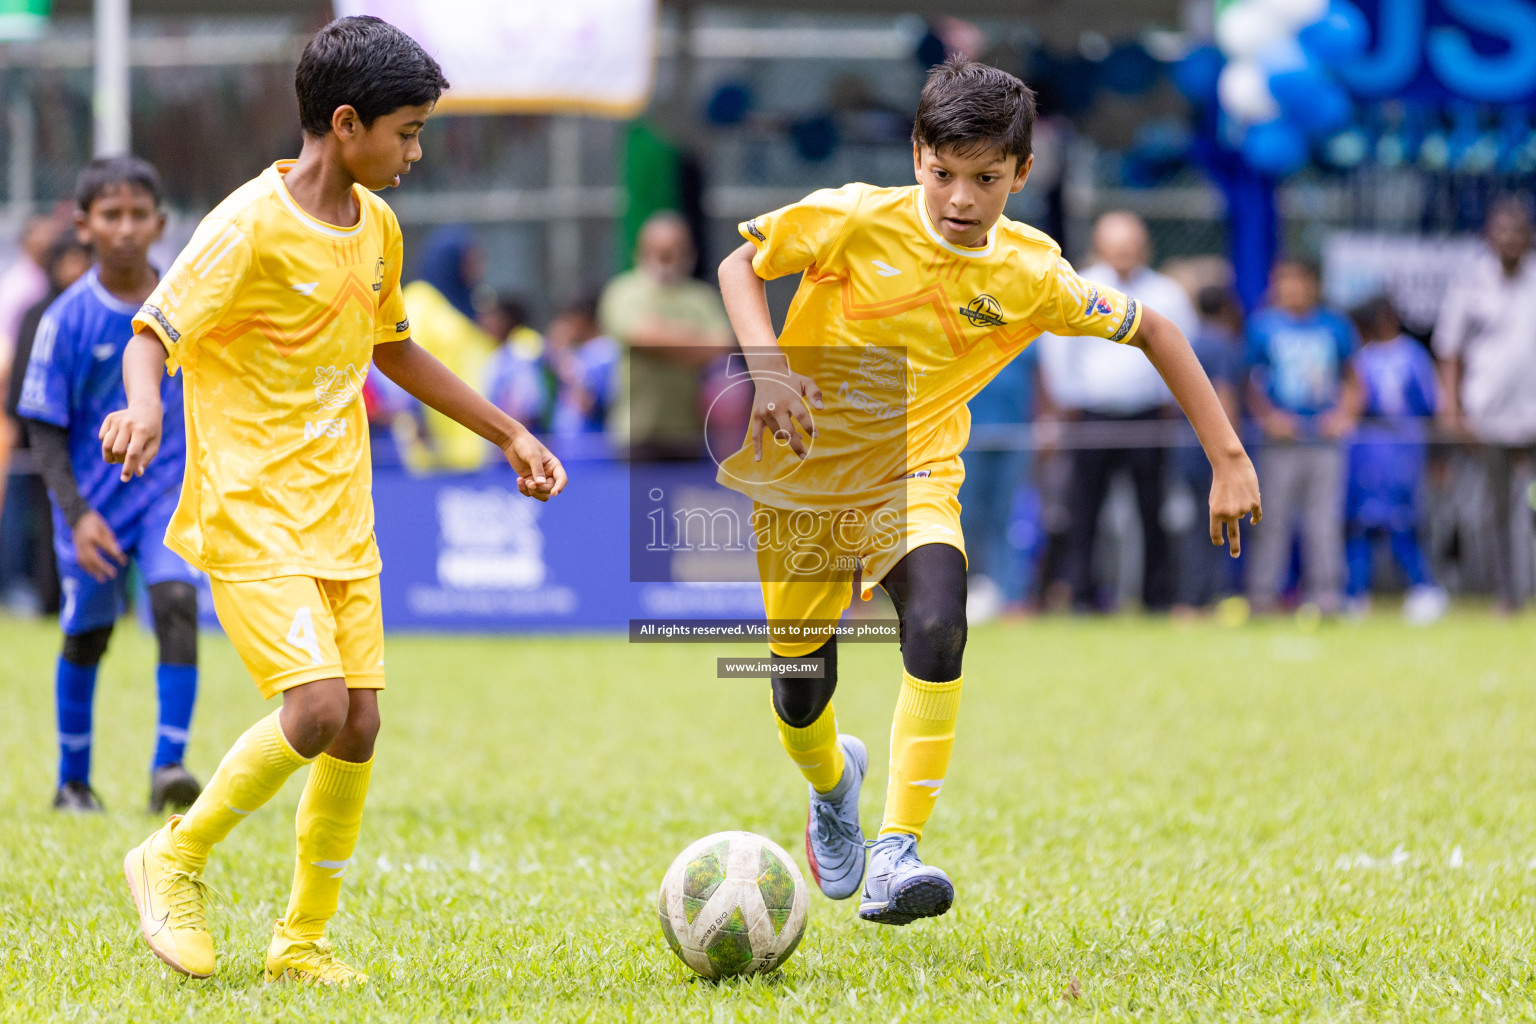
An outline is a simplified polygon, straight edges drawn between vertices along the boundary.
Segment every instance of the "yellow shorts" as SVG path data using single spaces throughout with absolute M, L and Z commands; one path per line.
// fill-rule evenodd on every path
M 321 679 L 344 678 L 349 688 L 384 689 L 384 644 L 379 576 L 341 582 L 302 576 L 289 576 L 255 581 L 233 582 L 212 579 L 211 586 L 217 616 L 265 699 L 296 686 Z
M 767 619 L 794 622 L 836 622 L 851 602 L 855 568 L 861 569 L 861 597 L 867 600 L 871 592 L 902 557 L 915 548 L 932 543 L 948 544 L 965 554 L 956 484 L 918 477 L 907 481 L 905 500 L 833 512 L 778 509 L 756 503 L 754 510 L 754 530 L 757 541 L 757 559 Z M 796 642 L 770 637 L 770 649 L 779 656 L 798 657 L 812 653 L 826 641 L 822 637 Z

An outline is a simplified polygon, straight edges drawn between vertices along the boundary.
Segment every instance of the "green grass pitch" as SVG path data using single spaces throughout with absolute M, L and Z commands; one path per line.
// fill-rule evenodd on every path
M 262 984 L 266 934 L 287 896 L 299 778 L 217 850 L 207 878 L 226 897 L 210 916 L 220 955 L 218 975 L 200 983 L 168 973 L 138 940 L 121 872 L 122 854 L 153 827 L 143 810 L 153 717 L 152 642 L 131 626 L 120 630 L 98 687 L 95 777 L 109 814 L 80 820 L 53 815 L 52 627 L 0 620 L 0 1019 L 21 1021 L 826 1020 L 1506 1020 L 1536 1017 L 1536 975 L 1531 968 L 1536 882 L 1534 617 L 1498 622 L 1467 609 L 1429 630 L 1411 630 L 1388 616 L 1306 632 L 1287 620 L 1232 629 L 1135 619 L 1034 621 L 973 631 L 956 758 L 922 853 L 954 877 L 958 901 L 948 917 L 895 930 L 858 922 L 854 906 L 813 895 L 806 941 L 778 975 L 717 985 L 694 980 L 663 944 L 654 893 L 669 860 L 693 838 L 728 827 L 761 831 L 801 857 L 804 786 L 778 747 L 764 683 L 713 680 L 715 656 L 758 653 L 747 646 L 630 645 L 616 638 L 391 638 L 382 735 L 363 835 L 332 935 L 344 955 L 374 976 L 367 992 L 327 992 Z M 845 646 L 837 704 L 842 726 L 869 741 L 874 767 L 862 808 L 867 829 L 879 821 L 888 725 L 900 675 L 894 646 Z M 226 641 L 208 636 L 190 764 L 202 777 L 264 708 Z

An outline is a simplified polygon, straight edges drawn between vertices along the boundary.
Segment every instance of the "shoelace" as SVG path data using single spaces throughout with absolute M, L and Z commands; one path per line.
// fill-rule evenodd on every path
M 314 968 L 317 973 L 328 979 L 348 979 L 363 973 L 336 959 L 334 952 L 328 941 L 323 938 L 312 942 L 297 943 L 290 947 L 288 955 L 291 960 Z
M 167 899 L 168 909 L 177 927 L 193 930 L 206 930 L 205 915 L 206 902 L 219 894 L 199 876 L 185 871 L 172 871 L 165 875 L 157 885 L 157 891 Z
M 851 824 L 838 817 L 833 805 L 826 801 L 816 801 L 814 813 L 816 837 L 819 842 L 829 843 L 835 838 L 840 838 L 848 842 L 855 843 L 860 841 L 859 831 L 856 825 Z

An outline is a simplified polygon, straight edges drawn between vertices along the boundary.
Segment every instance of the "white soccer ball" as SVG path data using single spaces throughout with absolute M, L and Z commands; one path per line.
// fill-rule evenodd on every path
M 667 870 L 659 891 L 658 907 L 663 934 L 672 950 L 690 969 L 707 978 L 772 972 L 788 960 L 804 934 L 808 909 L 807 889 L 797 865 L 780 846 L 761 836 L 745 831 L 724 831 L 701 838 L 682 851 Z

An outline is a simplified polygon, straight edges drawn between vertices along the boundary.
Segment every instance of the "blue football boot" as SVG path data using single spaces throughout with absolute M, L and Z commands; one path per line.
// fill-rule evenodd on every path
M 920 918 L 943 915 L 953 903 L 954 891 L 951 881 L 942 869 L 922 864 L 916 852 L 916 837 L 907 833 L 894 833 L 879 838 L 873 845 L 859 913 L 863 920 L 902 926 Z
M 827 794 L 820 794 L 810 785 L 810 802 L 805 836 L 806 854 L 811 873 L 824 895 L 832 899 L 847 899 L 858 891 L 865 872 L 865 840 L 859 820 L 859 794 L 867 769 L 868 755 L 864 743 L 854 736 L 839 734 L 838 741 L 844 755 L 844 770 L 836 786 Z

